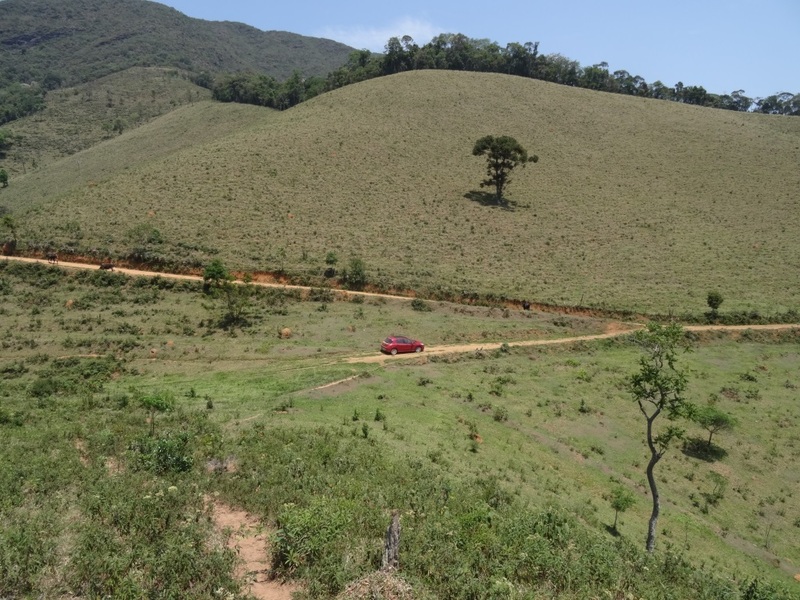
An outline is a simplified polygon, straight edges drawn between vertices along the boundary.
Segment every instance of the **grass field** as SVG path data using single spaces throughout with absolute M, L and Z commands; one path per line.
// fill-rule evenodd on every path
M 0 313 L 2 317 L 0 424 L 6 444 L 1 482 L 3 594 L 22 597 L 108 594 L 150 589 L 181 590 L 193 580 L 197 597 L 214 597 L 215 590 L 235 590 L 230 574 L 234 559 L 222 546 L 199 541 L 217 539 L 199 497 L 214 494 L 282 527 L 275 567 L 281 575 L 308 577 L 312 597 L 326 597 L 374 567 L 389 510 L 402 510 L 405 576 L 432 597 L 490 596 L 582 598 L 611 592 L 652 598 L 741 597 L 733 592 L 759 576 L 764 597 L 793 598 L 791 577 L 800 570 L 798 472 L 800 357 L 797 333 L 692 334 L 694 351 L 679 357 L 689 376 L 688 398 L 699 405 L 711 400 L 740 421 L 738 428 L 715 435 L 711 453 L 701 452 L 707 433 L 686 423 L 689 446 L 672 450 L 657 469 L 663 504 L 655 563 L 640 562 L 650 502 L 646 493 L 642 418 L 620 384 L 635 369 L 638 351 L 624 339 L 544 348 L 523 348 L 360 364 L 344 360 L 374 350 L 386 332 L 401 330 L 430 344 L 565 337 L 607 330 L 609 323 L 596 319 L 430 302 L 431 311 L 416 311 L 405 300 L 311 301 L 281 290 L 253 291 L 246 326 L 227 331 L 215 327 L 221 309 L 196 283 L 124 276 L 100 271 L 76 272 L 4 261 L 0 263 Z M 500 538 L 515 527 L 539 530 L 533 539 L 556 544 L 550 565 L 524 566 Z M 619 538 L 609 532 L 614 516 L 606 497 L 617 484 L 633 491 L 637 502 L 620 517 Z M 150 398 L 171 398 L 172 409 L 150 413 L 144 408 Z M 703 587 L 720 578 L 729 595 Z M 648 564 L 654 573 L 631 579 Z M 537 526 L 520 522 L 535 514 Z
M 161 117 L 144 136 L 133 130 L 49 169 L 14 179 L 0 198 L 19 217 L 21 243 L 124 256 L 130 252 L 125 233 L 144 222 L 158 229 L 164 241 L 152 253 L 171 265 L 202 265 L 215 256 L 238 270 L 284 270 L 300 279 L 320 275 L 327 252 L 336 252 L 342 264 L 354 256 L 365 260 L 369 279 L 378 286 L 417 290 L 422 294 L 475 292 L 543 302 L 653 312 L 702 313 L 707 291 L 717 289 L 725 296 L 724 309 L 775 313 L 798 308 L 798 277 L 800 124 L 795 119 L 728 112 L 594 92 L 501 75 L 429 71 L 377 79 L 328 93 L 283 113 L 216 105 L 213 110 L 231 135 L 204 136 L 204 120 L 212 107 L 201 102 Z M 478 185 L 486 165 L 470 153 L 475 140 L 488 133 L 514 135 L 541 162 L 515 172 L 506 207 L 487 205 Z M 179 142 L 150 157 L 128 153 L 131 146 L 160 148 L 155 131 L 179 131 Z M 103 171 L 94 166 L 115 156 L 115 167 Z M 66 223 L 81 232 L 79 240 L 63 230 Z

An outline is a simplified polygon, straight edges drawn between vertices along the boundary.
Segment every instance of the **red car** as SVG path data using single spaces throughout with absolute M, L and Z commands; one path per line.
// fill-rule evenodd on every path
M 424 349 L 424 344 L 417 340 L 402 336 L 388 336 L 381 344 L 381 351 L 387 353 L 394 355 L 399 353 L 422 352 Z

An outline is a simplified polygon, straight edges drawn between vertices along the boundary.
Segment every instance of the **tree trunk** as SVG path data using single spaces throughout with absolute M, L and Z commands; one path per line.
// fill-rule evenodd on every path
M 653 553 L 655 546 L 655 539 L 660 509 L 660 499 L 654 474 L 654 468 L 660 457 L 656 451 L 652 455 L 646 470 L 647 477 L 652 497 L 652 513 L 649 521 L 646 545 L 646 549 L 648 553 Z
M 399 568 L 399 552 L 400 532 L 399 513 L 395 510 L 392 515 L 392 520 L 387 530 L 386 535 L 381 570 L 385 571 L 392 570 Z

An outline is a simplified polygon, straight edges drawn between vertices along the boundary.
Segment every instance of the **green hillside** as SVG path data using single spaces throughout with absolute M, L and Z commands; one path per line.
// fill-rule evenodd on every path
M 386 77 L 336 90 L 278 115 L 264 110 L 264 121 L 236 134 L 144 163 L 124 159 L 123 143 L 138 132 L 127 133 L 66 161 L 62 171 L 71 175 L 115 153 L 121 170 L 102 181 L 86 178 L 75 186 L 63 184 L 55 169 L 14 179 L 0 197 L 0 202 L 19 214 L 22 247 L 72 247 L 81 254 L 93 248 L 120 258 L 130 253 L 125 233 L 144 222 L 156 227 L 165 241 L 153 250 L 164 263 L 200 266 L 215 256 L 235 268 L 252 271 L 284 269 L 298 277 L 319 275 L 327 252 L 336 252 L 343 264 L 350 256 L 365 259 L 369 280 L 382 287 L 418 289 L 423 294 L 472 292 L 552 303 L 645 311 L 702 313 L 709 288 L 722 292 L 726 310 L 783 311 L 800 307 L 798 240 L 800 236 L 800 120 L 729 112 L 594 92 L 503 75 L 428 71 Z M 511 135 L 540 157 L 540 163 L 515 171 L 507 208 L 491 205 L 479 187 L 486 163 L 470 154 L 475 140 L 487 134 Z M 59 228 L 73 222 L 83 236 L 77 244 Z M 154 121 L 152 131 L 169 126 L 173 115 Z M 199 102 L 181 114 L 209 109 Z M 54 192 L 40 192 L 44 181 Z
M 135 67 L 84 84 L 52 91 L 47 94 L 45 109 L 30 116 L 18 119 L 4 128 L 13 136 L 14 142 L 2 164 L 12 177 L 51 163 L 142 125 L 185 104 L 211 98 L 209 91 L 190 82 L 186 73 L 176 69 L 152 67 Z
M 297 69 L 305 75 L 324 75 L 343 64 L 352 48 L 333 41 L 277 31 L 264 31 L 239 23 L 205 21 L 188 17 L 174 9 L 155 2 L 139 0 L 4 0 L 0 5 L 0 87 L 15 82 L 42 82 L 48 74 L 57 76 L 65 86 L 88 81 L 135 66 L 170 66 L 198 72 L 205 70 L 211 72 L 250 70 L 284 79 Z

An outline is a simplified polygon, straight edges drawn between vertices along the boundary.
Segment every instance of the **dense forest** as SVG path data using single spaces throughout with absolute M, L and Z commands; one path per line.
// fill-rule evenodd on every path
M 440 34 L 427 44 L 419 47 L 410 36 L 389 38 L 382 55 L 363 50 L 352 52 L 346 64 L 326 76 L 302 79 L 298 72 L 282 83 L 269 76 L 251 73 L 239 73 L 220 77 L 213 85 L 214 96 L 219 100 L 251 103 L 281 109 L 287 108 L 323 92 L 368 79 L 412 70 L 433 69 L 503 73 L 542 80 L 569 86 L 737 111 L 749 111 L 769 114 L 800 115 L 800 94 L 782 92 L 763 98 L 750 98 L 741 90 L 726 94 L 714 94 L 699 86 L 685 86 L 680 81 L 670 88 L 659 80 L 651 83 L 624 70 L 610 72 L 605 62 L 583 68 L 579 63 L 560 54 L 540 55 L 538 42 L 510 43 L 502 49 L 496 42 L 469 38 L 461 34 Z

